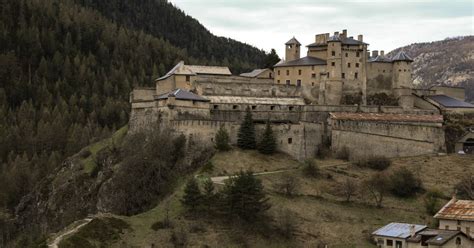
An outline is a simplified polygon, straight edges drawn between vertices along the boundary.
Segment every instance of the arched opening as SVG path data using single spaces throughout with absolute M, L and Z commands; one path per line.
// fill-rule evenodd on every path
M 474 139 L 472 138 L 470 138 L 466 140 L 463 144 L 463 149 L 466 154 L 474 154 Z
M 461 245 L 461 238 L 459 237 L 457 237 L 455 242 L 457 246 L 458 245 Z

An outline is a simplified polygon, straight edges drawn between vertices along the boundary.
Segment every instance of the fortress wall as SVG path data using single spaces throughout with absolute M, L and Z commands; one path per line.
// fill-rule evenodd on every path
M 130 102 L 147 101 L 152 101 L 155 99 L 153 98 L 156 92 L 155 88 L 136 88 L 134 89 L 133 89 L 130 95 Z
M 277 149 L 294 157 L 299 160 L 303 160 L 308 157 L 313 157 L 316 153 L 318 145 L 322 142 L 323 133 L 323 128 L 321 124 L 307 123 L 302 123 L 300 124 L 273 124 L 272 127 L 277 143 Z M 212 144 L 214 141 L 214 137 L 221 125 L 225 127 L 229 134 L 231 143 L 235 145 L 237 144 L 237 138 L 240 122 L 217 121 L 201 120 L 174 120 L 170 122 L 170 127 L 177 132 L 185 135 L 192 140 L 198 140 L 207 144 Z M 260 138 L 265 128 L 265 124 L 255 124 L 256 129 L 257 143 Z
M 438 153 L 445 150 L 444 139 L 444 132 L 440 124 L 420 123 L 369 122 L 342 120 L 333 122 L 331 127 L 332 131 L 332 149 L 336 152 L 340 150 L 345 146 L 351 151 L 351 159 L 357 159 L 369 156 L 379 155 L 388 157 L 409 156 Z
M 225 83 L 220 81 L 218 82 L 199 82 L 195 81 L 194 85 L 199 95 L 211 95 L 234 96 L 241 96 L 264 97 L 296 97 L 301 96 L 301 88 L 294 86 L 279 85 L 271 83 L 253 83 L 231 82 Z
M 132 108 L 132 109 L 129 120 L 129 131 L 133 133 L 134 132 L 144 129 L 151 126 L 152 125 L 156 125 L 159 119 L 160 114 L 157 108 Z

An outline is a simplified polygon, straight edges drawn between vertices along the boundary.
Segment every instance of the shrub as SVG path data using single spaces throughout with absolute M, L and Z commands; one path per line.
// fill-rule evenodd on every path
M 401 197 L 410 197 L 414 195 L 422 190 L 422 185 L 421 180 L 412 173 L 408 168 L 402 167 L 393 172 L 390 176 L 390 191 L 395 195 Z
M 365 188 L 367 193 L 371 196 L 375 203 L 377 207 L 381 208 L 383 203 L 384 198 L 389 190 L 390 190 L 389 177 L 384 173 L 377 173 L 373 175 L 368 179 L 363 182 L 363 184 Z
M 86 158 L 90 156 L 92 154 L 90 150 L 88 149 L 84 149 L 80 151 L 79 156 L 82 158 Z
M 364 167 L 372 169 L 381 171 L 387 169 L 391 164 L 391 160 L 385 157 L 381 156 L 375 156 L 360 160 L 356 164 L 360 167 Z
M 304 163 L 303 168 L 303 175 L 307 176 L 308 177 L 318 177 L 320 173 L 319 167 L 318 167 L 314 161 L 310 160 L 306 160 Z
M 171 223 L 170 221 L 165 219 L 165 220 L 162 221 L 158 221 L 152 224 L 151 229 L 155 231 L 162 229 L 172 228 L 171 227 Z
M 330 149 L 324 145 L 323 144 L 319 144 L 321 145 L 318 145 L 317 154 L 316 152 L 316 157 L 320 159 L 325 159 L 329 157 L 330 157 L 331 153 Z
M 186 247 L 188 243 L 188 235 L 186 231 L 182 228 L 180 228 L 177 230 L 173 229 L 173 230 L 171 233 L 170 241 L 172 242 L 175 247 Z
M 296 192 L 299 185 L 299 181 L 298 180 L 295 176 L 289 175 L 285 175 L 281 177 L 280 178 L 280 182 L 275 184 L 275 189 L 279 192 L 289 197 L 293 196 Z
M 463 176 L 460 181 L 455 187 L 456 192 L 459 197 L 467 199 L 474 200 L 474 175 L 472 174 L 468 174 L 464 176 Z
M 347 161 L 350 159 L 350 152 L 348 147 L 344 146 L 336 153 L 336 158 L 339 159 Z
M 223 125 L 222 124 L 220 128 L 218 131 L 215 136 L 215 140 L 216 144 L 215 143 L 215 148 L 220 151 L 227 151 L 231 149 L 231 147 L 229 144 L 229 135 L 227 131 Z
M 353 197 L 357 192 L 357 188 L 358 186 L 355 180 L 350 178 L 348 178 L 341 183 L 340 182 L 339 189 L 340 193 L 344 196 L 346 202 L 350 202 L 352 196 Z
M 286 209 L 278 212 L 276 218 L 277 229 L 281 236 L 285 238 L 286 239 L 290 239 L 293 237 L 296 230 L 297 225 L 296 220 L 296 214 Z
M 432 191 L 428 191 L 423 198 L 424 204 L 427 214 L 432 215 L 436 214 L 438 210 L 441 208 L 439 200 L 443 196 L 441 192 L 434 190 Z
M 201 172 L 205 172 L 210 173 L 214 170 L 214 166 L 212 162 L 211 161 L 207 161 L 209 162 L 205 163 L 203 167 L 201 168 Z

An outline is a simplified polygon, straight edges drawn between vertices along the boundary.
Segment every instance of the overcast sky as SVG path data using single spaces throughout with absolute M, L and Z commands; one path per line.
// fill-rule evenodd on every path
M 417 42 L 440 40 L 449 37 L 465 35 L 473 35 L 474 25 L 474 1 L 470 0 L 407 0 L 358 0 L 348 1 L 334 0 L 330 1 L 308 0 L 176 0 L 169 0 L 176 6 L 191 16 L 195 18 L 215 35 L 229 37 L 252 45 L 268 51 L 272 48 L 276 49 L 280 57 L 284 56 L 284 43 L 294 36 L 305 46 L 314 42 L 314 35 L 321 33 L 331 33 L 344 29 L 348 29 L 348 35 L 357 38 L 358 34 L 364 34 L 364 41 L 370 44 L 369 49 L 389 51 L 398 47 Z M 306 52 L 306 48 L 301 51 L 303 56 Z

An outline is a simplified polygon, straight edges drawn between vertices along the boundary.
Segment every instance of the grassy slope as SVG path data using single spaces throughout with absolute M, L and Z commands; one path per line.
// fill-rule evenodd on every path
M 388 196 L 384 202 L 385 208 L 379 209 L 372 206 L 371 199 L 362 194 L 357 195 L 354 202 L 345 203 L 342 196 L 338 195 L 336 190 L 339 183 L 349 177 L 359 182 L 374 172 L 368 169 L 362 169 L 342 161 L 334 160 L 317 161 L 321 168 L 322 176 L 317 179 L 310 179 L 303 176 L 301 170 L 294 170 L 279 174 L 260 175 L 269 195 L 273 206 L 269 212 L 272 216 L 282 209 L 288 209 L 296 214 L 297 229 L 294 241 L 284 241 L 278 239 L 240 233 L 234 225 L 221 223 L 210 218 L 191 219 L 185 216 L 180 201 L 186 178 L 182 179 L 176 191 L 155 208 L 147 212 L 131 217 L 118 217 L 130 224 L 130 230 L 121 236 L 121 241 L 116 243 L 114 247 L 130 246 L 143 247 L 153 245 L 161 247 L 173 247 L 170 238 L 173 230 L 183 229 L 187 234 L 189 247 L 200 247 L 205 244 L 214 247 L 237 247 L 244 240 L 252 247 L 298 247 L 315 246 L 321 241 L 331 244 L 331 247 L 372 247 L 367 238 L 373 230 L 392 221 L 428 224 L 434 224 L 433 218 L 425 213 L 422 196 L 410 199 L 401 199 Z M 390 171 L 398 167 L 406 166 L 419 175 L 427 189 L 438 189 L 445 193 L 446 198 L 441 204 L 447 201 L 458 178 L 468 171 L 474 172 L 474 157 L 468 156 L 451 155 L 442 157 L 420 157 L 397 159 L 388 170 Z M 250 168 L 257 172 L 296 168 L 300 164 L 285 155 L 279 154 L 271 157 L 263 156 L 253 151 L 234 150 L 229 152 L 216 154 L 213 159 L 214 171 L 206 174 L 213 176 L 227 174 Z M 274 184 L 290 174 L 298 178 L 299 184 L 297 196 L 290 198 L 284 197 L 274 190 Z M 152 224 L 165 218 L 167 211 L 173 224 L 172 228 L 155 231 L 150 228 Z

